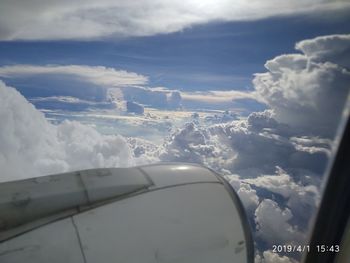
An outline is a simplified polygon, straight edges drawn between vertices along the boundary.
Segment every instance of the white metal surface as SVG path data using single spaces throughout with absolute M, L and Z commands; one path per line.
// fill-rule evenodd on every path
M 3 263 L 70 263 L 84 263 L 83 255 L 79 245 L 79 241 L 74 227 L 72 223 L 72 218 L 61 220 L 21 235 L 0 244 L 0 262 Z
M 189 262 L 193 263 L 220 262 L 252 262 L 253 252 L 248 225 L 240 202 L 227 184 L 212 171 L 196 165 L 182 164 L 162 164 L 126 169 L 121 168 L 111 169 L 95 169 L 8 183 L 0 185 L 0 242 L 0 263 L 24 262 L 33 263 L 62 262 L 66 263 L 81 262 L 87 263 L 122 262 Z M 3 226 L 1 231 L 1 222 L 8 223 Z
M 117 169 L 95 169 L 36 178 L 0 184 L 0 231 L 29 222 L 34 220 L 70 209 L 91 205 L 95 202 L 113 198 L 148 187 L 152 183 L 138 169 L 134 168 L 126 169 L 121 168 Z
M 217 182 L 219 181 L 216 176 L 213 172 L 201 166 L 186 164 L 161 164 L 159 165 L 155 165 L 145 166 L 141 167 L 141 170 L 148 174 L 148 175 L 154 183 L 156 187 L 162 187 L 180 184 L 192 183 L 201 182 Z
M 246 262 L 246 256 L 245 238 L 240 217 L 230 197 L 221 184 L 214 183 L 212 184 L 193 184 L 164 189 L 150 192 L 117 202 L 109 204 L 75 216 L 74 217 L 81 239 L 82 245 L 87 262 L 97 262 L 101 263 L 114 262 L 186 262 L 190 263 L 223 262 Z

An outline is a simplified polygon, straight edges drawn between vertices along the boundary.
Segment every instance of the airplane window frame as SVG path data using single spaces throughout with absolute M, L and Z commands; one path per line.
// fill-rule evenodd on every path
M 302 262 L 307 263 L 318 262 L 323 263 L 332 262 L 336 262 L 343 248 L 342 241 L 346 233 L 346 229 L 350 215 L 350 193 L 348 185 L 350 185 L 350 164 L 348 158 L 350 155 L 350 118 L 348 113 L 339 127 L 341 138 L 337 146 L 335 144 L 336 153 L 329 165 L 329 174 L 323 178 L 325 185 L 318 211 L 315 218 L 314 222 L 310 225 L 312 229 L 309 243 L 310 251 L 307 251 Z M 334 246 L 339 246 L 339 253 L 334 250 Z M 345 107 L 346 112 L 349 108 L 349 100 Z

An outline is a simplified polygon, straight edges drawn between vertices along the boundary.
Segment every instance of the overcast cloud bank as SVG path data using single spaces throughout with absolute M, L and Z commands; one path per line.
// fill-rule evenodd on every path
M 35 1 L 35 0 L 20 1 L 15 4 L 10 0 L 2 0 L 0 14 L 0 40 L 30 40 L 99 39 L 109 37 L 147 36 L 164 33 L 176 32 L 195 25 L 218 21 L 230 21 L 253 20 L 269 17 L 302 13 L 315 13 L 349 8 L 350 4 L 347 0 L 330 1 L 318 0 L 278 1 L 274 0 L 262 1 L 253 1 L 211 0 L 207 1 L 189 0 L 179 2 L 168 0 L 117 1 L 103 0 L 98 1 L 86 0 L 68 0 Z

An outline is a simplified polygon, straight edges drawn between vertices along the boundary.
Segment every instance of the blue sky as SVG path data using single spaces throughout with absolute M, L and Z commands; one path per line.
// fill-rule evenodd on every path
M 350 17 L 342 16 L 326 20 L 308 15 L 295 15 L 297 16 L 278 17 L 252 21 L 226 22 L 214 22 L 183 29 L 179 32 L 140 37 L 127 37 L 122 39 L 108 38 L 97 40 L 69 40 L 63 40 L 0 41 L 0 65 L 30 64 L 35 65 L 44 65 L 48 64 L 69 65 L 74 64 L 78 65 L 103 66 L 135 72 L 149 77 L 148 87 L 160 86 L 184 91 L 209 90 L 246 90 L 252 88 L 251 80 L 254 73 L 266 71 L 263 66 L 266 60 L 285 53 L 295 53 L 294 47 L 295 43 L 301 40 L 322 35 L 332 34 L 349 33 Z M 6 82 L 15 86 L 28 96 L 32 95 L 29 87 L 46 83 L 42 76 L 38 79 L 34 77 L 22 79 L 7 79 Z M 41 95 L 36 91 L 32 91 L 34 96 Z M 54 86 L 58 84 L 49 84 Z

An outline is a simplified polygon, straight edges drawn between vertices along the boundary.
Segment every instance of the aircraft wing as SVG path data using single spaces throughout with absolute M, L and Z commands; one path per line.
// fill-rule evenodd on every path
M 94 169 L 47 176 L 0 184 L 0 262 L 5 263 L 15 262 L 38 263 L 65 263 L 141 262 L 253 262 L 253 244 L 248 222 L 239 198 L 229 184 L 220 176 L 211 170 L 197 165 L 183 164 L 159 164 L 132 168 Z

